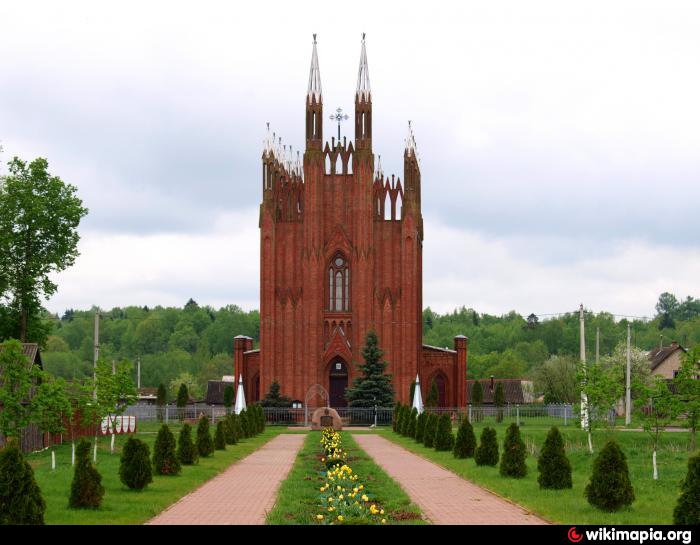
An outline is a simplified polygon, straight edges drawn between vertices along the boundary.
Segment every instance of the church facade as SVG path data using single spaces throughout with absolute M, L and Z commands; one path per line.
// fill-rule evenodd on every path
M 437 348 L 422 344 L 422 269 L 423 223 L 421 211 L 421 174 L 415 139 L 410 124 L 404 152 L 404 178 L 384 174 L 373 150 L 372 97 L 364 36 L 362 42 L 354 116 L 354 140 L 333 136 L 326 142 L 323 132 L 323 98 L 315 35 L 309 81 L 305 102 L 305 147 L 302 158 L 269 132 L 262 153 L 260 229 L 260 348 L 254 350 L 251 338 L 238 335 L 234 340 L 234 372 L 243 379 L 247 402 L 260 400 L 275 379 L 280 383 L 282 394 L 294 399 L 298 406 L 326 404 L 318 397 L 319 385 L 327 392 L 331 407 L 346 407 L 345 390 L 357 375 L 366 332 L 375 330 L 392 378 L 397 401 L 409 403 L 411 384 L 419 374 L 424 398 L 433 382 L 437 385 L 440 406 L 465 406 L 466 397 L 467 338 L 456 336 L 453 348 Z

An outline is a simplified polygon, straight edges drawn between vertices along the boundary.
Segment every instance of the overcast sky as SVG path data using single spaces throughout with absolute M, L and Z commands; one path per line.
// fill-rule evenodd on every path
M 649 316 L 661 291 L 700 297 L 700 240 L 698 222 L 700 191 L 700 6 L 698 2 L 591 1 L 379 2 L 38 2 L 4 2 L 0 15 L 0 142 L 4 148 L 0 174 L 11 157 L 47 157 L 52 173 L 75 185 L 90 212 L 81 225 L 80 257 L 72 268 L 58 275 L 59 291 L 46 305 L 52 311 L 134 305 L 183 305 L 191 296 L 201 304 L 236 304 L 250 310 L 259 306 L 259 251 L 258 208 L 261 197 L 260 158 L 266 122 L 296 150 L 304 145 L 304 108 L 313 33 L 318 33 L 318 50 L 326 116 L 338 106 L 352 114 L 362 31 L 366 33 L 373 101 L 374 147 L 386 172 L 402 176 L 402 152 L 407 120 L 412 120 L 421 157 L 424 221 L 424 304 L 442 313 L 463 305 L 488 313 L 550 313 L 574 310 L 582 301 L 590 310 Z M 326 119 L 325 134 L 330 136 L 336 128 Z M 353 138 L 352 125 L 347 122 L 344 135 Z

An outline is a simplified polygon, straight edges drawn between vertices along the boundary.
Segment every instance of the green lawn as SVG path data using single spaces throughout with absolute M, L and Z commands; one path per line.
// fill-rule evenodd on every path
M 580 429 L 560 427 L 565 440 L 567 454 L 572 465 L 573 489 L 561 491 L 540 490 L 537 481 L 537 461 L 535 456 L 544 443 L 549 427 L 529 427 L 521 426 L 521 433 L 529 452 L 527 459 L 528 473 L 524 479 L 501 478 L 497 467 L 476 466 L 473 458 L 462 460 L 455 459 L 451 452 L 437 452 L 389 430 L 380 430 L 380 434 L 390 440 L 501 496 L 509 499 L 550 521 L 563 524 L 596 525 L 625 524 L 672 524 L 672 512 L 679 494 L 679 484 L 687 472 L 688 448 L 688 434 L 684 432 L 662 434 L 661 447 L 657 455 L 659 479 L 655 482 L 652 477 L 652 459 L 649 436 L 642 432 L 611 432 L 626 455 L 636 499 L 630 508 L 611 514 L 599 511 L 589 505 L 584 495 L 584 489 L 590 477 L 593 459 L 610 435 L 604 431 L 596 432 L 593 437 L 594 455 L 588 453 L 586 435 Z M 496 425 L 500 448 L 502 448 L 506 425 Z M 475 430 L 478 442 L 483 425 L 476 423 Z
M 315 516 L 319 513 L 319 487 L 325 480 L 321 472 L 326 470 L 321 460 L 320 432 L 310 432 L 307 437 L 294 465 L 287 478 L 281 485 L 276 503 L 272 511 L 267 515 L 267 524 L 315 524 Z M 426 524 L 420 516 L 420 512 L 400 486 L 383 471 L 357 444 L 349 432 L 341 432 L 343 447 L 348 453 L 348 465 L 360 476 L 360 480 L 376 498 L 377 503 L 383 507 L 389 516 L 387 520 L 389 524 Z
M 70 465 L 71 453 L 70 442 L 57 448 L 57 469 L 51 472 L 50 453 L 45 451 L 28 455 L 27 459 L 34 468 L 37 481 L 47 505 L 44 521 L 48 524 L 139 524 L 145 522 L 185 495 L 216 475 L 236 461 L 246 456 L 284 430 L 283 428 L 268 428 L 265 432 L 253 438 L 240 441 L 237 445 L 228 445 L 226 451 L 216 451 L 211 458 L 201 458 L 197 465 L 183 467 L 181 474 L 177 476 L 154 476 L 153 482 L 143 491 L 132 491 L 121 483 L 118 476 L 121 447 L 128 436 L 117 436 L 115 454 L 109 453 L 109 438 L 100 438 L 98 445 L 97 469 L 101 474 L 105 493 L 101 508 L 97 510 L 71 509 L 67 506 L 74 469 Z M 140 426 L 137 437 L 147 442 L 152 453 L 158 425 L 153 422 Z M 177 436 L 181 425 L 171 422 L 170 428 Z

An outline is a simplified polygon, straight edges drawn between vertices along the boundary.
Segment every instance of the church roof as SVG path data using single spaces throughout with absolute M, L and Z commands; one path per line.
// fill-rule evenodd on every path
M 313 97 L 319 103 L 321 99 L 321 83 L 320 72 L 317 53 L 316 40 L 316 34 L 313 34 L 314 38 L 312 56 L 309 79 L 307 98 L 310 102 Z
M 359 66 L 357 88 L 356 92 L 359 98 L 364 100 L 368 100 L 371 93 L 366 50 L 365 43 L 365 34 L 363 33 L 360 62 Z

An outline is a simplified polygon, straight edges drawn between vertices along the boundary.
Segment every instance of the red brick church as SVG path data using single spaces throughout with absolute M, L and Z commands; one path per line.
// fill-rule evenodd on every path
M 441 406 L 466 406 L 466 378 L 467 338 L 455 336 L 453 349 L 432 347 L 422 344 L 422 265 L 423 223 L 421 211 L 421 170 L 410 122 L 405 146 L 403 179 L 384 174 L 372 148 L 373 122 L 372 99 L 364 37 L 362 43 L 354 115 L 354 141 L 332 135 L 329 143 L 323 139 L 323 99 L 315 35 L 305 106 L 305 148 L 302 159 L 268 131 L 262 158 L 262 203 L 260 207 L 260 348 L 253 350 L 252 338 L 239 336 L 234 339 L 234 366 L 237 379 L 242 374 L 247 402 L 256 401 L 268 391 L 273 379 L 279 382 L 282 392 L 300 404 L 322 405 L 320 397 L 310 394 L 316 384 L 327 390 L 332 408 L 348 405 L 343 393 L 357 375 L 365 336 L 370 329 L 376 332 L 393 380 L 397 400 L 407 404 L 413 379 L 419 374 L 424 399 L 433 380 L 437 384 Z

